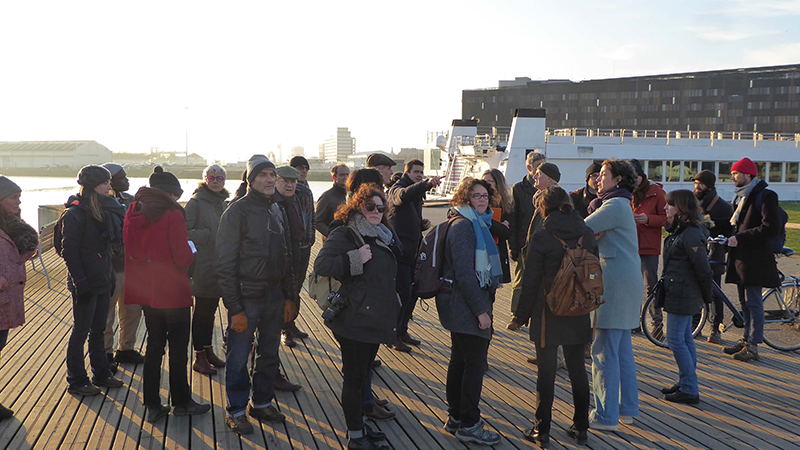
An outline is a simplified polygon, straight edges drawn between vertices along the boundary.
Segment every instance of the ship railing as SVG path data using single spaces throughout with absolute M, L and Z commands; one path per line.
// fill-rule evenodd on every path
M 753 141 L 754 147 L 758 146 L 758 141 L 776 141 L 793 142 L 797 149 L 800 142 L 800 133 L 770 133 L 721 131 L 698 131 L 688 130 L 684 131 L 670 130 L 653 130 L 582 128 L 565 128 L 561 129 L 547 129 L 544 134 L 547 143 L 550 136 L 565 137 L 572 137 L 575 144 L 578 137 L 607 137 L 620 139 L 620 144 L 624 144 L 625 138 L 644 138 L 665 139 L 668 146 L 671 139 L 685 139 L 706 140 L 710 141 L 713 147 L 715 141 L 726 140 Z
M 508 135 L 488 135 L 467 136 L 456 136 L 456 146 L 468 146 L 491 147 L 500 144 L 506 143 L 508 140 Z

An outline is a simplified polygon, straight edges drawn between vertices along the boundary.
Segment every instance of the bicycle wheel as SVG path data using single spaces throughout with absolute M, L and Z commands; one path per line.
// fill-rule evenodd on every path
M 666 331 L 663 322 L 663 315 L 660 319 L 657 314 L 653 314 L 651 310 L 653 308 L 654 296 L 650 295 L 645 302 L 642 309 L 640 321 L 642 332 L 653 344 L 663 348 L 668 348 L 668 345 L 666 341 Z
M 800 349 L 800 300 L 797 287 L 792 284 L 788 284 L 779 289 L 770 289 L 764 293 L 763 301 L 765 318 L 764 329 L 764 342 L 771 347 L 783 351 L 791 351 Z

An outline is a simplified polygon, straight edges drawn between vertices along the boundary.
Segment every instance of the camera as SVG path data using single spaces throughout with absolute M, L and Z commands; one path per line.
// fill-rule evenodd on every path
M 345 307 L 349 306 L 349 302 L 337 292 L 333 292 L 329 294 L 328 299 L 330 303 L 329 307 L 322 313 L 322 317 L 326 322 L 331 321 L 337 317 Z

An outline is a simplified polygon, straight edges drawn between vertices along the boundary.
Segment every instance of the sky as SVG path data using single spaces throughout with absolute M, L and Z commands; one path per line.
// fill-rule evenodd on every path
M 800 1 L 744 0 L 704 1 L 662 1 L 408 0 L 401 2 L 349 1 L 181 1 L 0 1 L 0 141 L 39 140 L 94 140 L 116 152 L 185 151 L 227 162 L 242 160 L 255 153 L 276 152 L 279 144 L 286 158 L 293 146 L 304 146 L 307 155 L 316 156 L 319 145 L 339 127 L 348 127 L 356 140 L 357 152 L 398 150 L 405 147 L 425 148 L 427 131 L 445 131 L 461 113 L 461 90 L 497 87 L 499 80 L 520 77 L 580 80 L 800 63 Z

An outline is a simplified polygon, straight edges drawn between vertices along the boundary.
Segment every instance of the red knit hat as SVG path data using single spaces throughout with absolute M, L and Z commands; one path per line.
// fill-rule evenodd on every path
M 744 174 L 748 174 L 754 177 L 758 174 L 756 165 L 753 161 L 746 157 L 733 164 L 731 168 L 731 172 L 736 172 Z

